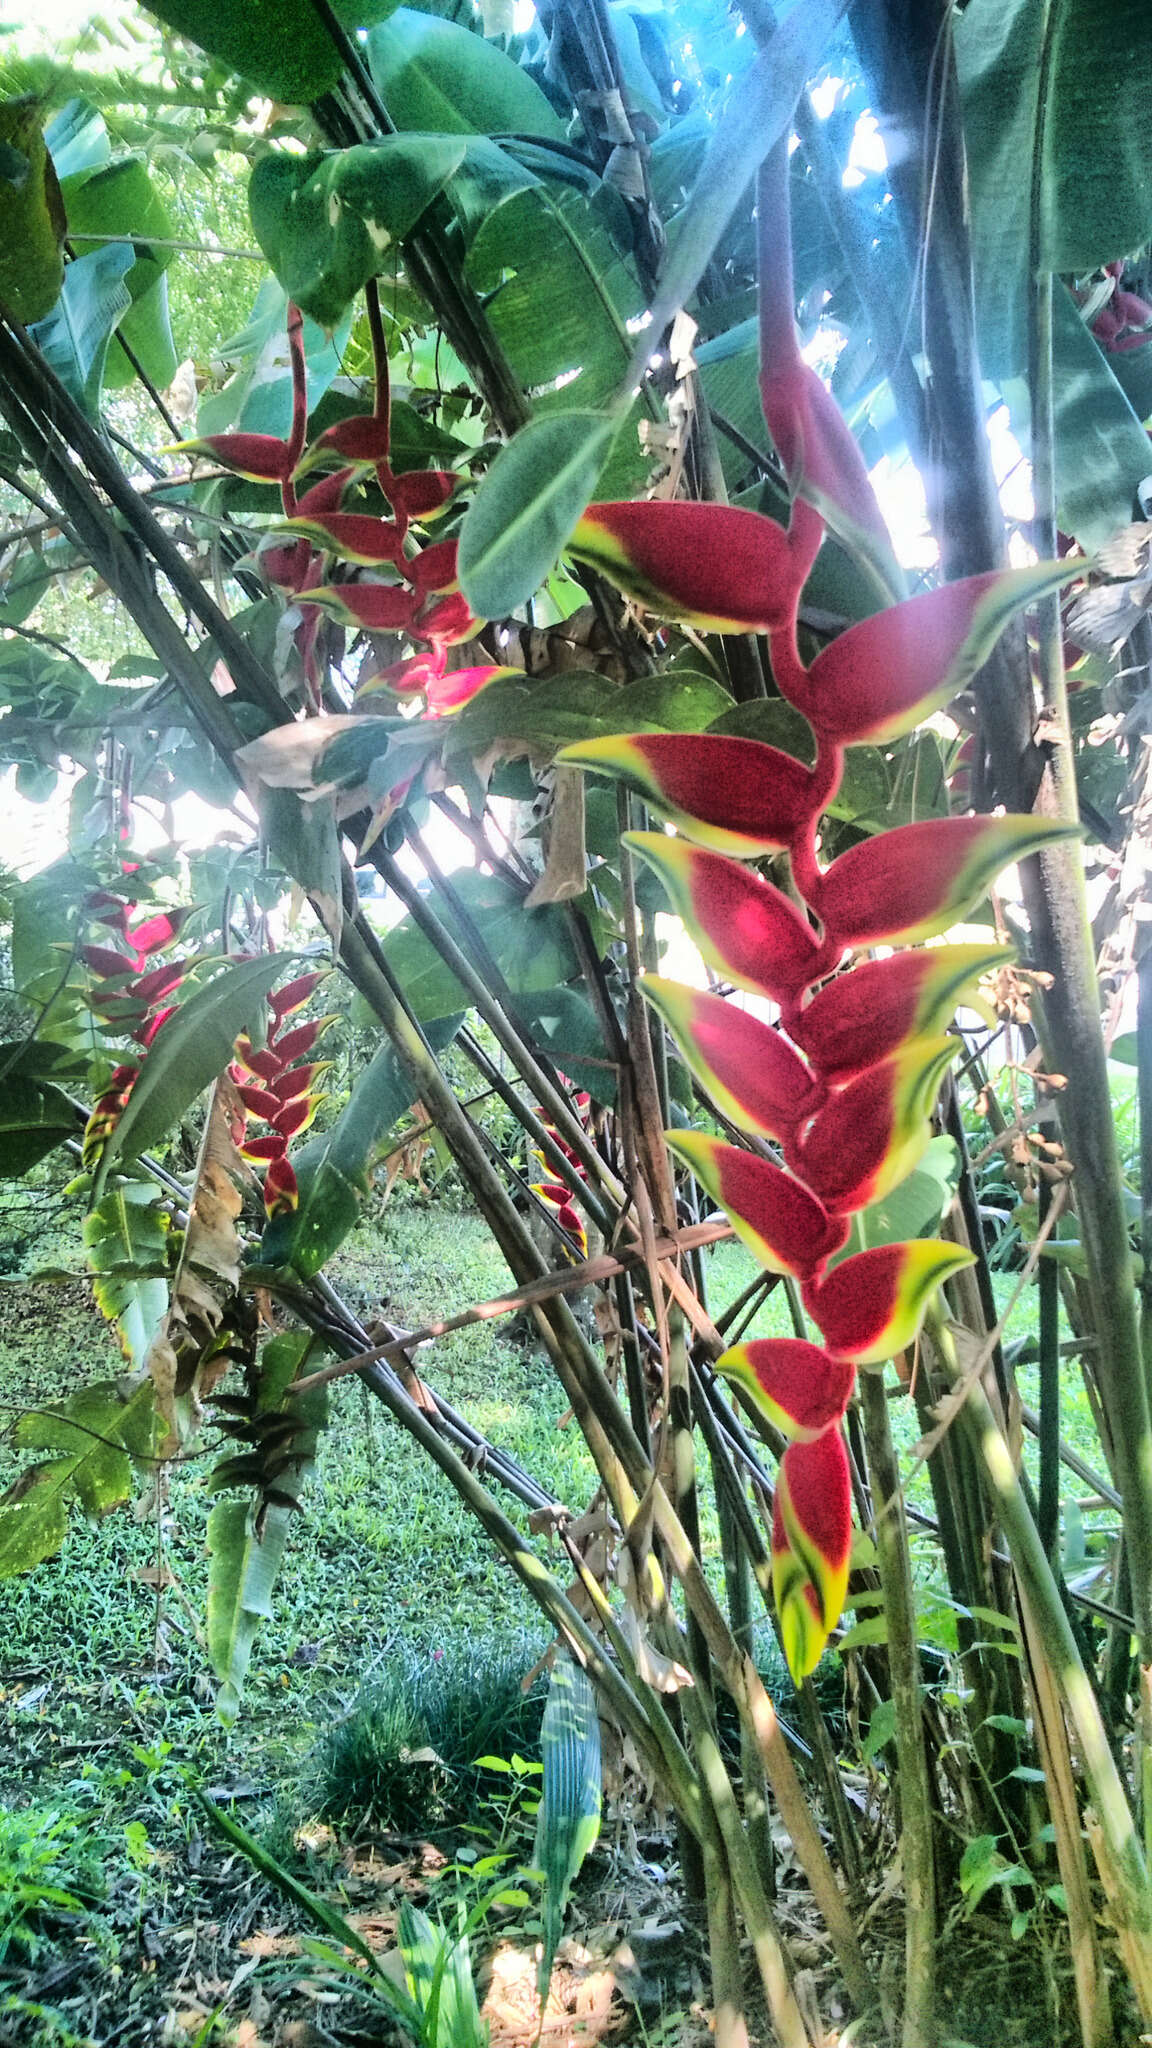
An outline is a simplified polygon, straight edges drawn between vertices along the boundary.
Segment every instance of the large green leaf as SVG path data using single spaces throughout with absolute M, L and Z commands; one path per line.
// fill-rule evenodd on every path
M 634 341 L 627 325 L 644 311 L 644 295 L 636 274 L 622 252 L 630 246 L 629 218 L 618 195 L 604 186 L 590 196 L 570 186 L 538 181 L 491 210 L 470 244 L 466 267 L 469 279 L 485 300 L 489 319 L 524 389 L 534 392 L 534 410 L 594 410 L 612 401 L 631 357 Z
M 267 155 L 254 168 L 249 187 L 249 207 L 255 236 L 290 298 L 323 327 L 334 328 L 363 284 L 394 260 L 394 244 L 409 231 L 464 158 L 465 143 L 449 135 L 392 136 L 341 151 L 296 156 Z
M 1152 12 L 1143 0 L 1063 0 L 1053 13 L 1041 175 L 1041 264 L 1056 273 L 1082 273 L 1124 256 L 1152 240 L 1152 138 L 1147 117 L 1152 91 Z M 1027 247 L 1041 50 L 1047 12 L 1028 0 L 971 0 L 955 24 L 955 44 L 962 85 L 970 172 L 983 260 L 991 272 L 994 241 L 1004 261 L 1003 288 L 1026 275 L 1020 252 Z
M 331 1127 L 312 1139 L 291 1158 L 300 1191 L 297 1209 L 277 1216 L 266 1226 L 261 1247 L 261 1261 L 269 1266 L 291 1265 L 305 1279 L 319 1272 L 355 1226 L 370 1185 L 371 1172 L 389 1133 L 413 1102 L 413 1086 L 392 1046 L 383 1046 L 359 1077 L 347 1105 Z M 457 1032 L 459 1018 L 449 1018 L 430 1027 L 428 1037 L 434 1051 L 440 1051 Z
M 501 747 L 510 754 L 527 748 L 540 755 L 551 755 L 567 744 L 623 731 L 702 731 L 730 707 L 731 699 L 715 679 L 691 672 L 674 671 L 623 686 L 598 672 L 574 670 L 555 678 L 537 679 L 524 675 L 495 681 L 444 728 L 444 750 L 448 761 L 463 752 L 484 756 Z
M 83 1235 L 97 1306 L 115 1324 L 123 1351 L 133 1367 L 143 1367 L 153 1338 L 164 1319 L 168 1303 L 168 1221 L 153 1183 L 120 1181 L 102 1195 L 84 1220 Z
M 277 101 L 306 105 L 335 87 L 343 69 L 341 57 L 310 0 L 222 0 L 162 0 L 149 9 L 163 22 L 242 75 L 262 94 Z
M 575 988 L 560 987 L 541 995 L 521 994 L 517 1008 L 550 1057 L 577 1089 L 587 1090 L 599 1103 L 615 1104 L 617 1093 L 617 1075 L 601 1024 L 589 998 Z
M 78 1123 L 76 1111 L 62 1091 L 50 1082 L 27 1075 L 6 1072 L 0 1080 L 0 1178 L 18 1178 L 66 1139 L 77 1135 Z
M 538 1989 L 542 2002 L 546 1997 L 571 1886 L 600 1831 L 602 1787 L 601 1738 L 594 1691 L 585 1671 L 565 1654 L 556 1655 L 542 1727 L 542 1798 L 538 1811 L 534 1863 L 544 1876 L 542 1950 L 538 1967 Z
M 1057 273 L 1083 272 L 1125 254 L 1152 239 L 1152 142 L 1146 112 L 1152 88 L 1152 13 L 1141 0 L 1065 0 L 1055 16 L 1042 174 L 1041 264 Z M 971 186 L 977 314 L 983 369 L 1003 388 L 1017 436 L 1027 449 L 1027 264 L 1042 12 L 1023 0 L 974 0 L 957 19 L 955 34 Z M 1090 548 L 1108 538 L 1131 517 L 1135 487 L 1149 472 L 1148 439 L 1066 289 L 1058 286 L 1054 310 L 1054 379 L 1058 508 L 1061 525 Z
M 74 1500 L 88 1517 L 97 1519 L 130 1498 L 133 1461 L 146 1458 L 154 1448 L 155 1420 L 152 1385 L 146 1381 L 125 1390 L 118 1382 L 100 1382 L 80 1389 L 66 1400 L 20 1416 L 14 1438 L 19 1448 L 52 1452 L 54 1456 L 25 1472 L 0 1502 L 0 1578 L 31 1569 L 59 1549 L 67 1530 L 67 1505 Z
M 229 1498 L 214 1503 L 208 1518 L 209 1581 L 207 1603 L 207 1636 L 209 1660 L 220 1682 L 216 1700 L 217 1713 L 227 1727 L 235 1721 L 255 1638 L 262 1620 L 272 1617 L 271 1592 L 283 1558 L 292 1511 L 282 1506 L 267 1509 L 259 1538 L 255 1531 L 255 1511 L 248 1501 Z
M 0 102 L 0 216 L 3 220 L 3 233 L 0 237 L 0 305 L 25 324 L 46 318 L 60 293 L 63 277 L 63 242 L 65 219 L 55 173 L 40 125 L 41 106 L 29 96 Z
M 326 1400 L 322 1388 L 295 1401 L 288 1390 L 316 1341 L 309 1332 L 293 1331 L 270 1339 L 260 1354 L 257 1415 L 289 1414 L 302 1425 L 290 1444 L 296 1461 L 276 1475 L 277 1499 L 225 1499 L 214 1504 L 208 1519 L 209 1582 L 207 1604 L 208 1654 L 220 1686 L 215 1704 L 225 1726 L 235 1720 L 259 1622 L 272 1616 L 271 1592 L 281 1565 L 289 1528 L 314 1456 L 317 1435 L 326 1417 Z M 218 1483 L 227 1484 L 226 1465 Z
M 17 993 L 32 1001 L 46 1001 L 61 982 L 67 965 L 67 953 L 75 935 L 75 914 L 82 897 L 94 882 L 69 856 L 64 856 L 27 878 L 13 896 L 11 950 L 12 977 Z
M 616 429 L 612 419 L 602 414 L 561 413 L 529 422 L 498 455 L 473 501 L 462 525 L 459 550 L 460 585 L 473 611 L 482 618 L 504 618 L 527 600 L 549 574 L 572 530 L 594 493 Z
M 133 303 L 124 277 L 136 261 L 132 247 L 107 243 L 67 265 L 63 288 L 51 312 L 29 330 L 43 356 L 80 407 L 93 419 L 98 415 L 106 360 L 112 336 Z
M 563 125 L 541 90 L 511 58 L 471 30 L 436 15 L 400 7 L 370 32 L 367 45 L 371 70 L 397 128 L 449 134 L 531 134 L 563 138 Z
M 291 367 L 286 336 L 287 294 L 277 278 L 266 277 L 259 289 L 249 321 L 240 333 L 226 341 L 217 353 L 223 361 L 236 366 L 222 389 L 206 398 L 198 410 L 197 431 L 202 436 L 237 430 L 286 436 L 290 427 L 293 401 Z M 342 353 L 347 344 L 351 324 L 345 320 L 333 336 L 307 317 L 303 328 L 308 408 L 312 411 L 340 373 Z
M 513 993 L 547 991 L 575 976 L 578 967 L 564 916 L 554 905 L 526 911 L 521 892 L 497 877 L 466 869 L 452 876 L 453 891 L 471 917 Z M 408 916 L 389 933 L 383 943 L 387 959 L 415 1013 L 422 1023 L 455 1015 L 468 1007 L 467 993 Z M 468 936 L 457 928 L 447 903 L 437 902 L 438 913 L 465 950 Z
M 88 174 L 107 165 L 111 156 L 111 145 L 103 116 L 87 98 L 77 97 L 67 101 L 46 125 L 44 135 L 60 183 L 80 173 Z
M 109 349 L 104 381 L 110 389 L 129 385 L 136 372 L 120 344 L 127 343 L 149 380 L 161 390 L 171 382 L 178 364 L 168 313 L 166 271 L 174 252 L 162 245 L 173 237 L 172 225 L 141 156 L 127 156 L 92 172 L 81 172 L 65 180 L 62 187 L 68 214 L 70 236 L 85 250 L 93 247 L 89 237 L 131 235 L 135 260 L 123 279 L 132 299 Z
M 796 7 L 732 87 L 715 126 L 688 201 L 677 218 L 652 308 L 651 332 L 661 334 L 690 297 L 705 270 L 730 219 L 766 155 L 789 128 L 799 95 L 818 65 L 849 0 L 810 0 Z
M 340 836 L 332 797 L 324 797 L 305 803 L 293 789 L 260 787 L 260 816 L 268 844 L 286 872 L 310 894 L 336 950 L 338 946 L 342 912 L 342 877 Z
M 236 1037 L 254 1024 L 272 987 L 285 971 L 287 956 L 273 954 L 227 966 L 179 1006 L 152 1043 L 122 1115 L 110 1135 L 100 1161 L 95 1190 L 97 1197 L 115 1160 L 134 1158 L 166 1136 L 197 1097 L 228 1065 Z

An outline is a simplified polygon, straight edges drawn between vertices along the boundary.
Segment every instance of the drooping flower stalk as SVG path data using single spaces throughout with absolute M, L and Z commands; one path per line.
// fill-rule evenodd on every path
M 823 1342 L 736 1344 L 717 1367 L 789 1440 L 780 1463 L 772 1539 L 772 1576 L 785 1653 L 798 1681 L 814 1668 L 843 1606 L 851 1545 L 851 1494 L 841 1423 L 860 1367 L 877 1367 L 913 1342 L 936 1289 L 972 1255 L 939 1239 L 850 1250 L 851 1220 L 911 1173 L 930 1137 L 930 1113 L 942 1075 L 961 1042 L 946 1034 L 953 1012 L 1004 949 L 954 944 L 851 964 L 862 949 L 915 943 L 943 933 L 979 901 L 1005 865 L 1070 829 L 1038 817 L 958 817 L 925 821 L 873 836 L 825 866 L 820 857 L 821 818 L 841 779 L 845 748 L 905 734 L 967 683 L 1010 614 L 1062 579 L 1059 565 L 972 579 L 907 600 L 851 628 L 805 667 L 795 634 L 801 587 L 812 559 L 813 504 L 832 495 L 840 449 L 808 370 L 794 351 L 765 394 L 765 409 L 798 493 L 788 533 L 764 519 L 762 537 L 733 527 L 730 508 L 669 503 L 589 508 L 574 550 L 665 616 L 723 631 L 766 630 L 778 686 L 813 729 L 814 766 L 758 742 L 725 735 L 619 734 L 563 749 L 560 759 L 631 781 L 677 832 L 629 832 L 628 844 L 657 872 L 705 959 L 724 978 L 777 1004 L 781 1020 L 775 1029 L 714 997 L 655 977 L 642 985 L 717 1107 L 737 1128 L 781 1146 L 782 1164 L 698 1132 L 668 1132 L 668 1142 L 765 1267 L 799 1279 L 804 1306 Z M 794 887 L 804 908 L 745 863 L 780 848 L 788 851 Z M 869 509 L 854 473 L 839 524 L 858 525 Z

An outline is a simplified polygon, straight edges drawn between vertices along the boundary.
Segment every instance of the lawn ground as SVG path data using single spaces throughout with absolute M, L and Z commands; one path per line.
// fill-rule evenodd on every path
M 517 1750 L 516 1681 L 546 1646 L 547 1630 L 437 1473 L 357 1383 L 337 1387 L 313 1485 L 253 1661 L 242 1717 L 229 1734 L 218 1724 L 198 1629 L 205 1599 L 203 1460 L 173 1474 L 168 1495 L 91 1529 L 75 1519 L 61 1555 L 0 1591 L 0 1874 L 28 1874 L 36 1858 L 21 1834 L 21 1814 L 32 1820 L 53 1883 L 71 1873 L 97 1904 L 0 1938 L 0 2042 L 225 2042 L 241 2048 L 359 2038 L 357 2012 L 302 1961 L 297 1920 L 210 1833 L 189 1791 L 189 1774 L 226 1801 L 280 1853 L 387 1936 L 400 1894 L 436 1897 L 442 1850 L 428 1850 L 419 1817 L 445 1790 L 433 1767 L 381 1755 L 381 1700 L 448 1689 L 512 1700 L 505 1732 L 484 1730 L 483 1746 L 510 1760 Z M 594 1484 L 590 1462 L 545 1359 L 504 1325 L 481 1324 L 447 1337 L 421 1357 L 425 1377 L 573 1509 L 584 1507 Z M 378 1310 L 408 1328 L 501 1291 L 509 1276 L 479 1221 L 441 1202 L 397 1204 L 349 1241 L 332 1277 L 362 1316 Z M 5 1415 L 116 1369 L 117 1353 L 80 1280 L 35 1288 L 17 1280 L 0 1289 L 0 1393 Z M 571 1998 L 600 2014 L 584 2039 L 626 2024 L 618 1995 L 600 1965 L 638 1920 L 657 1935 L 669 1913 L 657 1819 L 652 1843 L 635 1850 L 626 1886 L 602 1857 L 593 1922 L 575 1917 L 587 1954 Z M 532 1784 L 510 1772 L 479 1794 L 464 1864 L 500 1845 L 525 1858 L 530 1842 L 519 1793 Z M 692 2038 L 700 1978 L 682 1941 L 680 1977 L 660 1978 L 644 2019 L 647 2040 Z M 755 1272 L 749 1255 L 733 1243 L 712 1251 L 709 1276 L 714 1311 L 738 1293 Z M 523 1984 L 497 1982 L 509 2042 L 529 2036 Z M 925 1620 L 947 1639 L 950 1616 L 926 1564 L 920 1586 Z M 1093 1455 L 1085 1399 L 1069 1373 L 1067 1427 Z M 909 1402 L 894 1403 L 897 1437 L 907 1451 L 918 1433 Z M 763 1335 L 789 1328 L 779 1294 L 754 1326 Z M 719 1571 L 715 1526 L 705 1519 L 705 1557 Z M 19 1466 L 0 1441 L 0 1487 Z M 1013 1329 L 1028 1335 L 1033 1303 L 1026 1294 Z M 157 1596 L 157 1560 L 173 1583 Z M 930 1505 L 922 1472 L 911 1497 Z

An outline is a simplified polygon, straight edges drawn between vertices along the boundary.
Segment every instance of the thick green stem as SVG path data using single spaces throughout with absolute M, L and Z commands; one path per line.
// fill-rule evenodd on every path
M 924 1738 L 919 1654 L 906 1526 L 898 1468 L 889 1425 L 888 1406 L 882 1374 L 866 1371 L 858 1376 L 874 1514 L 873 1530 L 883 1595 L 900 1790 L 901 1842 L 905 1898 L 905 1992 L 902 2031 L 902 2048 L 935 2048 L 935 1996 L 936 1911 L 931 1788 Z
M 811 2048 L 811 2038 L 792 1989 L 770 1902 L 759 1875 L 750 1845 L 742 1824 L 734 1792 L 703 1702 L 692 1687 L 682 1694 L 684 1712 L 752 1942 L 773 2024 L 782 2048 Z
M 1127 1930 L 1141 1943 L 1152 1943 L 1152 1892 L 1140 1840 L 1100 1715 L 1099 1708 L 1033 1518 L 1028 1509 L 1013 1461 L 981 1385 L 970 1383 L 960 1417 L 977 1452 L 1015 1570 L 1028 1599 L 1039 1636 L 1059 1684 L 1078 1739 L 1083 1767 L 1095 1808 L 1103 1882 L 1110 1895 L 1121 1903 Z M 959 1377 L 950 1329 L 940 1317 L 933 1332 L 941 1355 L 954 1379 Z

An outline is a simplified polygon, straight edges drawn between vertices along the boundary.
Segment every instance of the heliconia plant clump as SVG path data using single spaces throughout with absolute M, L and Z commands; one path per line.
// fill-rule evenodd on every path
M 773 1002 L 780 1014 L 773 1026 L 715 995 L 650 976 L 641 985 L 717 1110 L 756 1150 L 697 1132 L 668 1132 L 668 1142 L 765 1268 L 792 1276 L 821 1341 L 756 1339 L 731 1346 L 717 1368 L 786 1439 L 775 1495 L 771 1572 L 785 1654 L 797 1681 L 814 1669 L 843 1608 L 852 1542 L 850 1471 L 841 1425 L 859 1367 L 876 1368 L 915 1341 L 935 1289 L 972 1260 L 968 1250 L 937 1238 L 863 1248 L 856 1219 L 912 1172 L 931 1135 L 930 1116 L 941 1080 L 961 1041 L 948 1031 L 955 1009 L 1005 954 L 999 946 L 948 943 L 856 962 L 864 948 L 906 948 L 945 933 L 984 896 L 1004 866 L 1071 830 L 1041 817 L 963 816 L 905 825 L 864 840 L 825 866 L 819 857 L 821 817 L 840 785 L 846 746 L 891 740 L 949 701 L 972 678 L 1010 614 L 1062 580 L 1060 565 L 969 578 L 900 602 L 848 629 L 805 665 L 796 640 L 799 599 L 842 475 L 828 441 L 826 393 L 814 405 L 813 376 L 797 356 L 766 379 L 765 412 L 798 492 L 789 528 L 731 507 L 669 502 L 591 505 L 576 531 L 571 550 L 663 617 L 719 632 L 764 632 L 778 689 L 813 731 L 812 765 L 757 740 L 718 734 L 625 733 L 567 747 L 559 759 L 628 781 L 675 831 L 630 831 L 626 842 L 658 874 L 708 966 L 724 981 Z M 853 469 L 840 510 L 840 530 L 875 538 L 880 522 Z M 764 878 L 748 862 L 786 851 L 795 894 Z

